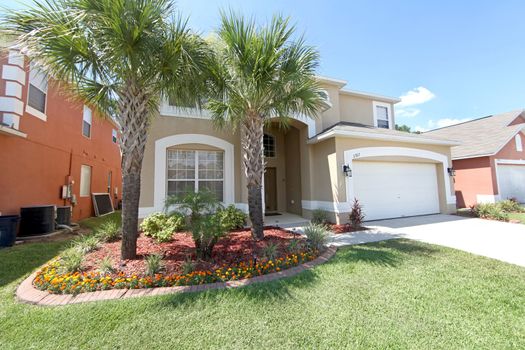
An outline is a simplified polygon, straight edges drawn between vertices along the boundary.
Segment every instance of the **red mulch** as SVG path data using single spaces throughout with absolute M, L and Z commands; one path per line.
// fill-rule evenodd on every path
M 137 249 L 138 259 L 120 261 L 120 253 L 121 241 L 106 243 L 100 248 L 86 255 L 83 263 L 84 271 L 88 272 L 97 270 L 100 262 L 104 257 L 109 256 L 114 263 L 114 267 L 127 275 L 137 274 L 142 275 L 145 270 L 145 264 L 144 257 L 153 253 L 163 254 L 164 274 L 182 274 L 182 265 L 189 256 L 195 264 L 197 270 L 209 270 L 218 268 L 224 265 L 230 265 L 249 260 L 262 257 L 262 249 L 271 243 L 277 245 L 278 257 L 286 255 L 286 249 L 291 239 L 295 238 L 304 240 L 304 237 L 280 228 L 264 228 L 265 237 L 263 241 L 254 242 L 249 229 L 234 231 L 219 240 L 215 246 L 211 262 L 199 261 L 195 262 L 195 247 L 190 233 L 174 233 L 172 242 L 159 243 L 141 233 L 137 242 Z
M 365 227 L 357 228 L 357 229 L 353 227 L 349 224 L 329 224 L 329 230 L 336 234 L 340 234 L 358 231 L 367 230 L 367 228 Z

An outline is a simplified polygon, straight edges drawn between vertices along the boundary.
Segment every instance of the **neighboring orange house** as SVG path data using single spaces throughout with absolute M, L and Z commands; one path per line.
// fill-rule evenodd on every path
M 469 207 L 478 203 L 491 203 L 505 199 L 514 198 L 524 204 L 525 200 L 525 110 L 520 110 L 490 116 L 427 132 L 428 135 L 447 138 L 461 142 L 461 145 L 452 148 L 453 167 L 455 171 L 455 185 L 457 204 L 459 208 Z
M 61 206 L 73 205 L 73 221 L 94 215 L 91 194 L 110 192 L 115 207 L 120 199 L 121 189 L 121 156 L 117 140 L 117 124 L 109 118 L 99 118 L 91 109 L 79 102 L 72 100 L 59 91 L 57 84 L 29 65 L 28 60 L 15 50 L 9 49 L 3 44 L 0 60 L 0 161 L 2 167 L 0 174 L 0 211 L 2 215 L 19 214 L 21 207 L 52 204 Z

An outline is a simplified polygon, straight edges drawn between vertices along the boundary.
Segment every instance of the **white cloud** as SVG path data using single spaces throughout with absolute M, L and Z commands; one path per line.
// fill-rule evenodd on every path
M 416 132 L 425 132 L 429 130 L 428 128 L 423 127 L 419 126 L 415 126 L 413 130 Z
M 402 108 L 396 109 L 396 116 L 399 117 L 405 117 L 409 118 L 417 116 L 421 111 L 420 109 L 409 107 L 411 108 Z
M 420 86 L 405 93 L 404 95 L 400 96 L 401 101 L 395 105 L 399 107 L 404 107 L 417 105 L 425 103 L 435 98 L 435 94 L 431 92 L 431 91 L 424 87 Z
M 439 119 L 435 121 L 433 120 L 429 120 L 428 123 L 428 127 L 432 129 L 441 128 L 465 122 L 471 120 L 468 118 L 459 119 L 453 118 L 442 118 L 444 119 Z

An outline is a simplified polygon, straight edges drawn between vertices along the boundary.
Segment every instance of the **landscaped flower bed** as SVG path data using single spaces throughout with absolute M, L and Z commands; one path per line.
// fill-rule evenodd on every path
M 119 261 L 120 240 L 105 241 L 84 255 L 78 271 L 68 273 L 63 261 L 64 256 L 56 258 L 38 271 L 33 282 L 36 288 L 56 294 L 76 294 L 101 290 L 118 289 L 131 289 L 195 285 L 244 279 L 284 270 L 314 259 L 319 255 L 319 249 L 307 243 L 304 237 L 283 229 L 268 227 L 265 231 L 265 238 L 261 241 L 254 241 L 248 229 L 232 231 L 217 242 L 210 261 L 198 260 L 195 255 L 195 245 L 189 233 L 185 232 L 173 233 L 171 241 L 161 242 L 141 234 L 138 240 L 138 259 Z M 147 257 L 159 253 L 162 257 L 162 270 L 154 274 L 147 274 Z M 102 269 L 105 258 L 115 262 L 112 272 L 106 272 Z M 191 272 L 185 271 L 185 263 L 191 262 Z M 80 248 L 78 244 L 73 246 L 72 250 Z
M 37 274 L 33 284 L 39 289 L 58 294 L 75 294 L 100 290 L 117 289 L 129 289 L 195 285 L 244 279 L 284 270 L 314 259 L 318 256 L 318 251 L 305 251 L 297 254 L 289 254 L 284 257 L 259 262 L 252 260 L 229 266 L 224 266 L 212 271 L 196 271 L 186 274 L 173 274 L 169 275 L 159 274 L 151 276 L 126 275 L 121 272 L 115 276 L 102 274 L 97 272 L 80 272 L 59 274 L 60 264 L 58 258 L 43 267 Z

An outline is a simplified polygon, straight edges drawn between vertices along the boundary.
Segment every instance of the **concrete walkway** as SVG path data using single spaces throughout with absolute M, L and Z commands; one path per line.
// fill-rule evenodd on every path
M 478 219 L 461 217 L 453 215 L 431 215 L 425 216 L 366 222 L 365 225 L 372 230 L 336 235 L 331 236 L 332 245 L 339 246 L 364 243 L 396 238 L 406 238 L 449 247 L 484 256 L 525 267 L 525 225 Z

